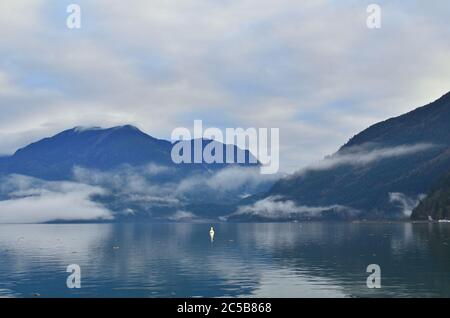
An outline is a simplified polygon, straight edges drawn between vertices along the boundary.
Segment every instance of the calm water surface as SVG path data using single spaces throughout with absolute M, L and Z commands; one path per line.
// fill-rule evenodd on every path
M 214 243 L 209 240 L 209 224 L 91 224 L 51 225 L 0 225 L 0 296 L 13 297 L 32 297 L 36 292 L 43 297 L 214 297 L 232 296 L 253 297 L 407 297 L 450 297 L 450 224 L 374 223 L 294 223 L 272 224 L 214 224 L 216 232 Z M 373 263 L 381 265 L 382 289 L 367 289 L 366 284 L 366 266 Z M 82 272 L 81 289 L 68 289 L 66 267 L 70 264 L 79 264 Z

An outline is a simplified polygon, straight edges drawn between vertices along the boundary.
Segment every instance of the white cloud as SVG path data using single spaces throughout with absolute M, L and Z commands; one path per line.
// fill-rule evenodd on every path
M 237 211 L 230 215 L 229 217 L 242 216 L 255 216 L 270 219 L 287 219 L 299 217 L 303 218 L 320 216 L 322 213 L 335 212 L 348 216 L 354 216 L 359 212 L 352 208 L 340 205 L 320 206 L 316 207 L 297 205 L 293 200 L 286 200 L 280 196 L 269 196 L 250 205 L 240 206 Z
M 279 0 L 185 1 L 165 0 L 124 2 L 119 0 L 79 1 L 82 9 L 82 30 L 67 30 L 65 23 L 65 4 L 45 1 L 3 0 L 0 5 L 0 137 L 0 153 L 10 152 L 30 141 L 78 125 L 108 126 L 126 123 L 136 124 L 152 135 L 167 138 L 174 127 L 192 125 L 193 118 L 203 119 L 208 125 L 222 127 L 279 127 L 281 136 L 281 171 L 292 171 L 333 151 L 355 133 L 375 122 L 404 112 L 433 100 L 450 89 L 450 43 L 444 40 L 450 37 L 447 19 L 450 10 L 446 1 L 435 1 L 433 5 L 414 3 L 379 1 L 383 11 L 383 27 L 379 30 L 368 30 L 365 23 L 367 2 L 351 2 Z
M 196 215 L 192 213 L 187 211 L 179 210 L 172 215 L 168 217 L 169 220 L 176 221 L 191 221 L 197 219 L 197 217 Z
M 389 193 L 389 198 L 390 202 L 401 207 L 404 215 L 404 216 L 409 217 L 411 216 L 413 210 L 419 205 L 420 201 L 424 199 L 427 196 L 424 194 L 420 194 L 415 198 L 409 197 L 406 195 L 402 193 L 396 192 L 391 192 L 393 193 Z
M 66 221 L 77 220 L 91 220 L 112 219 L 112 213 L 101 205 L 92 201 L 90 196 L 106 193 L 102 188 L 71 182 L 48 182 L 24 176 L 12 175 L 5 178 L 2 183 L 2 188 L 9 187 L 15 191 L 7 193 L 9 198 L 0 201 L 0 223 L 41 223 L 60 220 Z
M 235 196 L 235 200 L 244 191 L 252 193 L 262 188 L 266 189 L 278 179 L 280 175 L 261 175 L 258 168 L 233 166 L 212 172 L 198 172 L 183 176 L 178 176 L 179 171 L 169 167 L 152 164 L 141 167 L 124 167 L 111 171 L 100 171 L 78 167 L 74 168 L 74 177 L 76 181 L 108 189 L 128 200 L 135 203 L 144 204 L 148 207 L 153 206 L 167 206 L 180 209 L 187 201 L 206 197 L 210 199 L 221 198 L 226 195 Z M 167 179 L 161 178 L 166 175 Z
M 196 175 L 190 176 L 180 181 L 177 185 L 175 192 L 178 193 L 183 194 L 187 192 L 196 191 L 200 188 L 207 188 L 215 191 L 221 193 L 238 190 L 244 187 L 249 191 L 253 190 L 264 184 L 272 183 L 279 179 L 281 174 L 263 175 L 260 172 L 260 168 L 256 167 L 253 168 L 249 167 L 232 166 L 216 171 L 209 176 L 201 175 Z
M 322 160 L 310 165 L 299 171 L 292 177 L 304 174 L 310 171 L 328 170 L 338 166 L 345 165 L 360 166 L 369 164 L 384 159 L 405 156 L 412 155 L 416 153 L 427 151 L 436 147 L 436 145 L 425 143 L 419 143 L 421 144 L 407 145 L 403 145 L 392 147 L 379 148 L 367 147 L 370 145 L 364 145 L 350 148 L 345 151 L 339 152 Z

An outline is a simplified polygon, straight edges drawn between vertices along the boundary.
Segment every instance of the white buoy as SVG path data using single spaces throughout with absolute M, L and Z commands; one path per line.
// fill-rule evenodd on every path
M 213 242 L 215 233 L 214 228 L 211 226 L 209 233 L 210 235 L 211 242 Z

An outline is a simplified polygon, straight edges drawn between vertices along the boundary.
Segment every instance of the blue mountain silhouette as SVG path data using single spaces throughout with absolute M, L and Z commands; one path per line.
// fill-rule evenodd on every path
M 181 173 L 196 170 L 211 170 L 223 168 L 228 164 L 183 164 L 177 165 L 173 163 L 171 156 L 172 142 L 155 138 L 130 125 L 125 125 L 104 129 L 96 127 L 92 128 L 86 128 L 76 127 L 59 133 L 52 137 L 40 140 L 18 150 L 11 156 L 0 158 L 0 173 L 7 174 L 13 173 L 26 175 L 48 180 L 62 180 L 71 179 L 74 167 L 79 166 L 91 169 L 102 170 L 111 170 L 126 165 L 135 167 L 150 163 L 158 165 L 177 167 Z M 235 153 L 235 159 L 239 152 L 243 152 L 246 159 L 242 166 L 253 166 L 250 160 L 251 154 L 247 151 L 232 145 L 227 146 L 223 144 L 224 151 L 230 147 Z M 203 140 L 203 147 L 210 143 L 215 141 Z

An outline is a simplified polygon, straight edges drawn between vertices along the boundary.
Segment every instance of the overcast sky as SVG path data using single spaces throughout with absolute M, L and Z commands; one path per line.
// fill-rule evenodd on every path
M 30 142 L 75 126 L 110 126 L 130 123 L 156 137 L 169 139 L 173 129 L 180 126 L 192 128 L 194 119 L 202 119 L 205 126 L 225 127 L 280 127 L 281 170 L 291 172 L 332 153 L 357 132 L 376 122 L 405 112 L 434 100 L 450 90 L 450 28 L 448 22 L 450 7 L 447 1 L 377 1 L 382 7 L 382 29 L 367 29 L 367 5 L 376 1 L 225 0 L 107 0 L 85 1 L 1 0 L 0 8 L 0 153 L 7 154 Z M 66 8 L 71 2 L 81 5 L 82 29 L 68 29 L 66 25 Z

